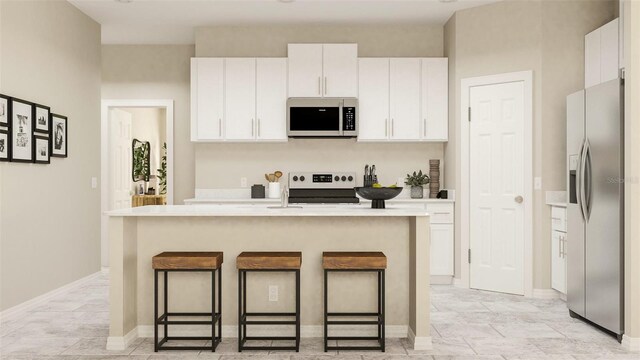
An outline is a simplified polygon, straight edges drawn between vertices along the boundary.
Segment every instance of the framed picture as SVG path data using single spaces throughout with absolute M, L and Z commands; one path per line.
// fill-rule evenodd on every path
M 50 164 L 50 150 L 49 137 L 44 135 L 34 134 L 33 140 L 34 152 L 34 162 L 41 164 Z
M 55 114 L 51 114 L 50 121 L 50 125 L 51 129 L 50 133 L 51 137 L 51 147 L 50 156 L 55 157 L 67 157 L 68 155 L 67 151 L 68 147 L 67 141 L 68 137 L 68 128 L 67 117 L 61 115 Z
M 50 108 L 39 104 L 34 104 L 34 112 L 33 116 L 34 126 L 34 132 L 45 133 L 45 134 L 49 133 Z
M 10 98 L 7 96 L 0 94 L 0 127 L 8 127 L 9 125 L 9 118 L 10 110 L 9 112 L 10 101 L 9 103 Z
M 32 119 L 33 113 L 33 104 L 29 102 L 14 98 L 10 98 L 11 118 L 10 122 L 11 134 L 11 160 L 15 162 L 34 162 L 33 145 L 33 123 Z
M 11 157 L 10 156 L 10 149 L 11 151 L 10 142 L 11 136 L 10 131 L 2 129 L 0 129 L 0 161 L 10 161 Z

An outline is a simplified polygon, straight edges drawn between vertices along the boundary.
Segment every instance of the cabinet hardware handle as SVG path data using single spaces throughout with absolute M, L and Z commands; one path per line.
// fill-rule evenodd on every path
M 318 77 L 318 95 L 321 95 L 321 77 Z
M 252 135 L 250 136 L 254 137 L 255 127 L 255 122 L 253 118 L 251 120 L 251 133 Z
M 325 75 L 324 80 L 324 93 L 326 96 L 327 92 L 327 78 Z
M 219 118 L 219 137 L 222 137 L 222 127 L 221 118 Z
M 426 119 L 427 118 L 423 119 L 423 135 L 425 138 L 427 134 L 426 133 Z
M 563 258 L 566 258 L 567 253 L 566 250 L 567 240 L 566 242 L 566 237 L 563 236 Z
M 392 117 L 391 122 L 391 137 L 394 137 L 394 120 Z
M 447 215 L 450 213 L 448 212 L 435 212 L 432 214 L 439 215 Z
M 551 217 L 552 220 L 561 220 L 561 218 L 559 217 Z
M 558 237 L 558 251 L 559 257 L 562 257 L 562 247 L 561 243 L 562 245 L 561 237 Z
M 388 119 L 385 119 L 385 139 L 388 135 Z
M 260 132 L 261 127 L 260 126 L 260 118 L 258 118 L 257 121 L 257 136 L 260 137 L 261 135 L 261 130 Z

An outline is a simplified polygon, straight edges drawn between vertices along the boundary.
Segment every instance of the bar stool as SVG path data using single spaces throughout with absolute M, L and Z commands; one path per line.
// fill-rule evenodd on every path
M 302 256 L 302 252 L 242 252 L 237 258 L 236 262 L 238 271 L 238 301 L 238 351 L 249 350 L 292 350 L 299 351 L 300 337 L 300 271 Z M 294 272 L 296 292 L 295 296 L 296 306 L 295 313 L 247 312 L 247 272 Z M 276 337 L 260 336 L 247 336 L 247 325 L 295 325 L 295 337 L 280 336 Z M 246 340 L 286 340 L 295 341 L 295 346 L 245 346 Z M 248 320 L 247 317 L 295 317 L 295 320 Z
M 154 351 L 165 350 L 210 350 L 214 352 L 221 341 L 222 327 L 221 319 L 222 287 L 222 274 L 223 252 L 164 252 L 152 257 L 152 266 L 154 270 Z M 211 282 L 212 286 L 211 299 L 211 312 L 200 313 L 168 312 L 168 272 L 211 272 Z M 211 325 L 211 336 L 202 337 L 192 336 L 168 336 L 168 325 Z M 211 346 L 168 346 L 164 344 L 172 340 L 211 340 Z M 160 272 L 164 273 L 164 310 L 162 315 L 158 317 L 158 277 Z M 206 320 L 170 320 L 171 317 L 210 317 Z M 164 328 L 164 337 L 158 342 L 158 329 L 161 324 Z M 218 300 L 216 305 L 216 270 L 218 274 L 217 295 Z M 216 323 L 218 329 L 216 334 Z
M 324 252 L 323 257 L 324 279 L 324 351 L 333 350 L 379 350 L 385 353 L 385 270 L 387 266 L 387 260 L 385 255 L 381 252 Z M 378 276 L 378 308 L 377 313 L 351 312 L 329 312 L 328 295 L 328 278 L 329 272 L 376 272 Z M 328 331 L 328 325 L 377 325 L 378 334 L 377 337 L 373 336 L 329 336 Z M 328 340 L 378 340 L 378 346 L 328 346 Z M 347 317 L 351 318 L 364 317 L 376 317 L 376 320 L 329 320 L 333 317 Z

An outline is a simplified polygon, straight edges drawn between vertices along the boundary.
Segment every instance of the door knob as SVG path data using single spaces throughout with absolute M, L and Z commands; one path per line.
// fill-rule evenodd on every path
M 520 204 L 521 203 L 523 202 L 523 197 L 521 196 L 516 196 L 514 200 L 515 200 L 515 202 Z

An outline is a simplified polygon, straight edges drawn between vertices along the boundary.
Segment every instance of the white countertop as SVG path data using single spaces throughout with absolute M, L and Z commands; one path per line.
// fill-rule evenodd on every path
M 192 198 L 190 199 L 185 199 L 184 203 L 188 205 L 191 204 L 278 204 L 282 201 L 279 199 L 261 198 L 263 199 L 240 198 Z M 454 203 L 454 199 L 437 199 L 425 198 L 421 199 L 403 198 L 394 198 L 386 201 L 387 204 L 402 203 L 414 203 L 418 204 L 423 203 Z M 360 202 L 364 204 L 370 204 L 372 201 L 360 198 Z
M 547 202 L 546 204 L 550 206 L 559 207 L 567 207 L 567 204 L 564 202 Z
M 357 205 L 337 205 L 309 206 L 272 209 L 267 206 L 245 205 L 230 206 L 212 205 L 166 205 L 164 206 L 146 206 L 117 210 L 106 212 L 106 215 L 114 217 L 236 217 L 360 217 L 408 217 L 429 216 L 428 212 L 424 209 L 412 208 L 395 208 L 388 204 L 386 209 L 373 209 L 367 206 Z

